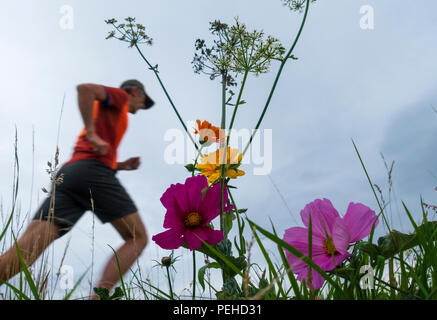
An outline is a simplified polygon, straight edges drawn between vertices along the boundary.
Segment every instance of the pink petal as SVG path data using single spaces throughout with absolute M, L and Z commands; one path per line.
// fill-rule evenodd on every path
M 205 220 L 204 221 L 204 225 L 209 223 L 220 214 L 220 183 L 217 183 L 206 191 L 204 198 L 201 201 L 199 208 L 199 212 Z M 226 201 L 227 203 L 228 197 L 226 187 L 224 187 L 223 196 L 224 202 L 224 212 L 228 211 L 234 207 L 232 206 L 226 206 Z
M 208 237 L 204 230 L 200 228 L 197 228 L 193 229 L 186 229 L 184 234 L 188 245 L 190 250 L 192 251 L 196 249 L 202 245 L 202 241 L 197 237 L 199 237 L 206 242 L 208 238 Z
M 222 230 L 214 230 L 208 227 L 204 227 L 203 229 L 205 232 L 207 236 L 207 243 L 212 245 L 216 244 L 222 240 L 223 240 L 224 237 L 223 232 Z
M 311 273 L 312 277 L 312 285 L 316 290 L 320 289 L 323 285 L 325 281 L 325 280 L 318 272 L 313 269 L 312 269 Z M 303 279 L 305 279 L 307 283 L 308 279 L 309 268 L 305 268 L 307 269 L 301 271 L 298 275 L 297 279 L 302 282 Z M 308 287 L 308 282 L 307 285 Z
M 323 200 L 317 199 L 310 203 L 306 205 L 304 209 L 301 212 L 301 217 L 304 224 L 307 228 L 309 225 L 309 216 L 311 212 L 312 227 L 313 233 L 326 238 L 325 234 L 325 230 L 331 238 L 333 225 L 337 217 L 340 217 L 337 211 L 329 200 L 324 198 Z
M 288 243 L 304 255 L 308 257 L 308 229 L 300 227 L 294 227 L 286 230 L 284 235 L 283 240 Z M 312 241 L 312 260 L 317 264 L 318 257 L 325 254 L 323 245 L 324 243 L 324 239 L 317 235 L 313 234 Z M 308 265 L 298 257 L 293 254 L 284 248 L 288 262 L 294 273 Z
M 184 219 L 184 215 L 175 209 L 174 208 L 170 208 L 169 210 L 168 208 L 164 218 L 164 222 L 163 227 L 166 228 L 173 228 L 180 229 L 184 228 L 184 224 L 183 219 Z
M 223 212 L 226 212 L 231 210 L 234 209 L 234 205 L 227 205 L 229 206 L 225 206 L 223 210 Z
M 190 209 L 189 196 L 189 188 L 184 184 L 185 185 L 181 185 L 181 186 L 174 194 L 175 203 L 176 203 L 179 210 L 179 212 L 188 213 L 189 213 L 191 208 Z
M 344 254 L 341 254 L 339 253 L 334 255 L 334 259 L 331 255 L 326 254 L 323 259 L 320 260 L 318 264 L 321 269 L 325 271 L 329 271 L 334 269 L 337 266 L 347 259 L 353 255 L 348 253 Z M 335 259 L 335 263 L 334 265 L 334 261 Z
M 183 238 L 182 230 L 175 229 L 171 229 L 158 234 L 157 234 L 152 237 L 152 240 L 156 242 L 161 248 L 169 250 L 176 249 L 177 249 L 183 245 L 185 241 L 184 236 Z
M 176 184 L 172 184 L 164 193 L 160 199 L 161 202 L 165 208 L 170 209 L 174 209 L 178 210 L 179 208 L 176 203 L 175 198 L 176 194 L 180 193 L 183 186 L 182 184 L 178 183 Z
M 202 189 L 208 187 L 207 179 L 206 176 L 198 175 L 199 176 L 190 177 L 186 179 L 185 184 L 185 190 L 187 194 L 187 198 L 189 203 L 188 206 L 188 211 L 193 212 L 197 212 L 200 204 L 202 193 Z
M 334 245 L 337 251 L 342 254 L 346 254 L 347 252 L 350 241 L 350 237 L 347 225 L 343 222 L 342 218 L 338 217 L 335 222 L 333 226 L 332 238 L 333 242 Z
M 375 222 L 375 229 L 379 222 L 375 213 L 368 207 L 360 203 L 355 203 L 351 202 L 348 207 L 347 211 L 344 217 L 343 216 L 343 221 L 349 229 L 350 237 L 350 242 L 355 242 L 360 240 L 369 235 L 371 231 L 374 221 Z
M 307 253 L 308 249 L 308 234 L 309 230 L 307 228 L 299 227 L 291 227 L 293 228 L 286 229 L 284 235 L 283 240 L 293 246 L 296 245 L 301 246 L 299 247 L 305 246 Z M 312 236 L 312 253 L 316 252 L 320 249 L 323 249 L 324 245 L 325 238 L 313 233 Z

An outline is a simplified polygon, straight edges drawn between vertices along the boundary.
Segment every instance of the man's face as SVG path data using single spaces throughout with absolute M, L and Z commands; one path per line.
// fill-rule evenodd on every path
M 133 114 L 134 114 L 140 109 L 145 109 L 145 104 L 146 96 L 145 92 L 141 89 L 134 86 L 129 94 L 130 101 L 129 102 L 129 112 Z

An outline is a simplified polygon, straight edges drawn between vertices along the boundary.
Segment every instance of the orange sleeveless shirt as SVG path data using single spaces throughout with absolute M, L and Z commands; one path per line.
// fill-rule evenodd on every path
M 106 155 L 101 156 L 96 154 L 93 149 L 93 145 L 87 140 L 85 127 L 81 132 L 75 145 L 73 154 L 70 160 L 63 165 L 66 165 L 79 160 L 88 159 L 92 159 L 100 161 L 112 168 L 114 171 L 117 167 L 117 150 L 128 126 L 128 94 L 122 89 L 104 86 L 107 94 L 107 100 L 104 102 L 98 101 L 94 101 L 93 112 L 94 124 L 97 135 L 109 144 Z

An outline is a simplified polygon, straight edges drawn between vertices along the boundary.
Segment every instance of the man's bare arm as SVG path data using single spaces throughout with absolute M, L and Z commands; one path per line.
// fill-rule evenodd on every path
M 106 101 L 107 97 L 106 92 L 103 86 L 99 85 L 91 84 L 81 84 L 77 86 L 78 96 L 78 103 L 81 115 L 84 122 L 86 132 L 86 136 L 89 141 L 94 145 L 94 151 L 100 155 L 104 155 L 107 153 L 108 143 L 103 140 L 99 137 L 95 131 L 93 115 L 93 104 L 95 100 Z
M 141 163 L 140 161 L 140 157 L 133 157 L 123 162 L 118 162 L 117 165 L 117 170 L 137 170 Z
M 94 100 L 104 101 L 107 99 L 105 90 L 103 86 L 92 84 L 81 84 L 77 86 L 78 96 L 78 103 L 79 107 L 85 126 L 86 131 L 91 133 L 95 131 L 94 127 L 93 118 L 93 106 Z

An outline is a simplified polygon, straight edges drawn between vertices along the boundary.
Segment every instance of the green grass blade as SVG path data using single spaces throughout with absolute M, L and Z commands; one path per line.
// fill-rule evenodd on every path
M 277 245 L 278 250 L 282 260 L 283 264 L 286 269 L 287 275 L 289 279 L 291 285 L 293 289 L 295 295 L 298 300 L 302 299 L 302 297 L 300 291 L 299 286 L 293 272 L 292 271 L 286 258 L 283 248 L 279 245 Z M 278 237 L 275 229 L 271 220 L 270 220 L 274 234 L 277 238 Z
M 151 284 L 144 281 L 141 281 L 151 287 L 161 294 L 166 297 L 170 300 L 176 300 L 170 296 L 170 295 L 160 289 L 156 287 Z M 152 292 L 145 290 L 147 289 L 143 289 L 150 293 L 152 294 L 154 293 L 151 293 Z M 164 298 L 163 300 L 165 300 Z
M 123 275 L 122 275 L 118 258 L 116 251 L 109 245 L 108 245 L 112 250 L 114 253 L 117 265 L 118 271 L 123 292 L 126 299 L 128 299 L 128 297 L 126 287 L 123 279 Z
M 20 300 L 22 299 L 26 300 L 30 300 L 31 299 L 20 290 L 15 287 L 9 283 L 8 282 L 0 281 L 0 284 L 3 284 L 12 289 L 16 295 Z
M 229 267 L 243 278 L 244 278 L 244 274 L 231 262 L 222 254 L 213 247 L 207 243 L 197 235 L 195 234 L 196 237 L 200 240 L 201 240 L 204 245 L 211 251 L 220 259 Z
M 271 260 L 267 252 L 258 235 L 255 229 L 251 226 L 253 234 L 265 259 L 267 263 L 269 268 L 269 272 L 273 277 L 275 279 L 279 280 L 279 277 Z M 282 288 L 279 284 L 279 281 L 278 283 L 278 289 L 281 294 L 285 297 L 285 293 Z
M 373 186 L 373 184 L 369 176 L 366 168 L 359 152 L 352 138 L 352 142 L 359 159 L 364 171 L 369 183 L 374 195 L 379 207 L 384 221 L 390 233 L 391 231 L 391 230 L 389 225 L 385 217 L 384 211 L 380 203 L 375 190 Z M 373 236 L 375 227 L 375 224 L 374 224 L 371 231 L 369 238 L 369 242 L 372 243 Z
M 14 200 L 13 201 L 11 212 L 6 224 L 3 229 L 1 234 L 0 235 L 0 241 L 2 240 L 6 233 L 8 228 L 11 223 L 15 210 L 16 202 L 18 193 L 19 181 L 19 164 L 17 146 L 17 139 L 16 137 L 15 148 L 15 162 L 17 169 L 17 176 L 15 184 Z M 16 135 L 17 137 L 17 133 L 16 131 Z
M 17 253 L 21 266 L 23 270 L 22 270 L 25 275 L 26 280 L 34 297 L 36 300 L 40 300 L 40 299 L 37 288 L 33 279 L 25 262 L 23 258 L 16 239 L 15 235 L 13 234 L 14 241 Z

